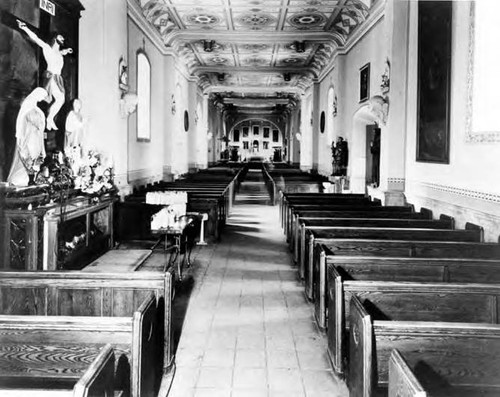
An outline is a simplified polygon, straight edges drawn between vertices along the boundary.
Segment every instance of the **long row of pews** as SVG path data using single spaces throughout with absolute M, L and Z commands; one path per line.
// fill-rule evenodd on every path
M 388 396 L 397 397 L 432 395 L 437 396 L 500 396 L 500 263 L 500 244 L 483 242 L 483 229 L 469 222 L 463 230 L 455 229 L 453 219 L 445 215 L 432 220 L 432 212 L 424 208 L 417 212 L 412 206 L 386 207 L 376 200 L 357 194 L 293 193 L 282 191 L 279 199 L 281 223 L 296 265 L 298 277 L 304 282 L 305 295 L 314 305 L 315 318 L 319 328 L 325 330 L 328 343 L 328 354 L 335 372 L 346 379 L 352 397 Z
M 186 191 L 188 196 L 187 211 L 191 212 L 208 214 L 208 220 L 206 230 L 207 235 L 215 239 L 219 239 L 231 209 L 241 181 L 245 176 L 247 169 L 224 167 L 219 166 L 200 171 L 196 173 L 189 174 L 184 178 L 171 182 L 161 181 L 141 187 L 131 194 L 125 197 L 124 201 L 119 204 L 118 211 L 118 239 L 146 239 L 151 236 L 150 220 L 152 215 L 162 207 L 146 203 L 146 194 L 150 192 L 171 191 Z
M 304 172 L 285 163 L 263 163 L 262 166 L 263 176 L 273 205 L 277 205 L 280 198 L 280 192 L 290 192 L 288 193 L 305 192 L 317 193 L 323 191 L 323 182 L 327 182 L 327 179 L 321 175 Z
M 127 239 L 147 238 L 150 231 L 150 206 L 141 201 L 147 191 L 180 190 L 188 192 L 188 211 L 209 213 L 208 233 L 215 238 L 219 237 L 245 170 L 218 167 L 191 175 L 180 181 L 159 183 L 140 190 L 118 205 L 118 238 L 120 245 L 79 271 L 0 271 L 0 396 L 86 396 L 101 397 L 108 396 L 157 397 L 164 379 L 173 373 L 175 366 L 172 331 L 172 304 L 175 294 L 176 269 L 162 265 L 157 254 L 166 260 L 162 251 L 155 252 L 151 249 L 121 249 Z

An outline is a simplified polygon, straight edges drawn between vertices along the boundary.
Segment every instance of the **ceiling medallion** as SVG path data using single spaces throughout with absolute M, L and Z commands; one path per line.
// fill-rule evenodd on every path
M 257 52 L 264 51 L 269 49 L 269 46 L 265 44 L 245 44 L 243 47 L 244 49 L 248 51 Z
M 228 61 L 228 59 L 217 56 L 210 58 L 210 61 L 217 64 L 226 64 Z
M 287 21 L 293 26 L 301 28 L 316 27 L 324 23 L 327 20 L 323 14 L 316 12 L 312 13 L 298 13 L 291 16 Z
M 242 16 L 238 19 L 240 23 L 241 23 L 245 25 L 256 27 L 254 26 L 264 26 L 269 25 L 275 22 L 275 18 L 272 16 L 267 14 L 261 13 L 252 13 L 250 14 L 246 14 Z
M 254 57 L 252 58 L 248 58 L 244 60 L 245 63 L 253 65 L 261 65 L 266 63 L 267 62 L 265 59 L 261 58 Z
M 299 58 L 285 58 L 287 59 L 283 59 L 283 63 L 290 64 L 298 64 L 303 62 L 303 59 Z
M 220 22 L 220 18 L 214 15 L 209 14 L 205 13 L 201 13 L 199 14 L 191 14 L 186 17 L 186 20 L 191 23 L 202 25 L 212 25 L 219 24 Z

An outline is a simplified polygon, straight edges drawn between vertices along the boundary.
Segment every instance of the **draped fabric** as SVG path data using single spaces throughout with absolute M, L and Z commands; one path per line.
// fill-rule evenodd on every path
M 44 144 L 45 116 L 43 112 L 37 107 L 37 103 L 46 98 L 47 92 L 42 88 L 36 88 L 22 103 L 16 122 L 16 150 L 7 181 L 12 184 L 18 186 L 27 186 L 29 180 L 28 171 L 32 169 L 34 161 L 40 157 L 44 158 L 46 154 Z

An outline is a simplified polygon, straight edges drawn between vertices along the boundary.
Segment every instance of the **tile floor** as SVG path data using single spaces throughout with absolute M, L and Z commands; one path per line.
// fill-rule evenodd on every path
M 302 286 L 296 279 L 296 270 L 291 265 L 291 258 L 278 221 L 278 207 L 239 204 L 235 206 L 220 243 L 209 246 L 197 251 L 192 271 L 194 280 L 176 353 L 176 371 L 168 397 L 212 397 L 277 396 L 295 397 L 348 396 L 347 387 L 332 373 L 326 353 L 326 337 L 317 330 L 314 323 L 312 306 L 305 300 Z

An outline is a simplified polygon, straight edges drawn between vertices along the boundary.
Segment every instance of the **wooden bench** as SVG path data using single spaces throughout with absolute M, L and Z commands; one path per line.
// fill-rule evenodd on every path
M 327 229 L 309 230 L 309 243 L 304 246 L 300 260 L 300 266 L 304 267 L 305 276 L 304 274 L 306 294 L 309 299 L 313 300 L 313 291 L 315 283 L 322 291 L 326 291 L 325 287 L 326 281 L 326 268 L 320 268 L 321 261 L 314 254 L 316 244 L 328 244 L 333 243 L 338 239 L 366 239 L 386 241 L 395 240 L 401 241 L 405 240 L 410 241 L 434 241 L 457 242 L 465 243 L 470 242 L 480 242 L 482 235 L 479 230 L 439 230 L 433 229 L 399 228 L 339 227 L 330 227 Z
M 128 395 L 130 388 L 130 395 L 136 397 L 157 395 L 162 375 L 162 345 L 163 327 L 157 322 L 159 309 L 163 299 L 157 301 L 153 293 L 150 293 L 135 310 L 131 316 L 109 317 L 75 316 L 13 315 L 0 315 L 0 344 L 9 356 L 13 350 L 18 352 L 21 360 L 25 358 L 39 362 L 45 360 L 36 355 L 36 350 L 33 355 L 28 355 L 17 347 L 27 340 L 32 340 L 55 346 L 62 346 L 59 350 L 53 349 L 52 355 L 45 359 L 50 361 L 88 361 L 93 358 L 98 350 L 108 343 L 112 345 L 118 358 L 115 364 L 115 384 L 114 389 Z M 67 345 L 76 346 L 68 350 Z
M 136 381 L 132 382 L 132 390 L 140 386 L 149 390 L 158 386 L 156 382 L 161 378 L 162 369 L 169 371 L 173 363 L 171 324 L 172 269 L 165 273 L 155 272 L 134 272 L 117 274 L 70 272 L 0 272 L 0 312 L 4 315 L 16 315 L 28 317 L 37 316 L 50 316 L 64 318 L 68 321 L 73 321 L 73 316 L 89 316 L 85 318 L 97 323 L 109 320 L 112 324 L 115 318 L 126 318 L 131 327 L 133 316 L 139 316 L 139 322 L 146 314 L 137 314 L 138 307 L 153 294 L 154 305 L 150 302 L 148 309 L 148 316 L 149 327 L 146 332 L 154 343 L 151 353 L 146 350 L 150 347 L 141 345 L 142 336 L 131 330 L 129 341 L 136 340 L 135 345 L 129 345 L 127 352 L 134 358 L 142 360 L 146 367 L 158 369 L 158 373 L 148 370 L 153 378 L 148 380 L 144 386 Z M 140 364 L 132 360 L 134 363 L 131 375 L 134 379 L 144 377 Z
M 389 374 L 388 397 L 428 397 L 427 393 L 418 380 L 406 361 L 398 350 L 394 349 L 391 353 L 389 361 Z
M 375 302 L 385 302 L 387 298 L 390 305 L 397 299 L 404 308 L 392 310 L 405 310 L 409 313 L 422 305 L 421 311 L 428 310 L 429 301 L 425 295 L 432 295 L 436 307 L 432 306 L 439 316 L 439 310 L 445 309 L 438 305 L 451 305 L 450 311 L 457 310 L 453 304 L 460 304 L 452 299 L 464 300 L 460 303 L 475 302 L 481 299 L 486 300 L 495 298 L 500 292 L 497 273 L 500 263 L 491 261 L 471 261 L 468 266 L 472 267 L 476 264 L 494 277 L 489 281 L 486 276 L 475 278 L 475 273 L 463 274 L 454 282 L 446 282 L 443 277 L 444 267 L 453 271 L 454 262 L 429 259 L 428 263 L 423 263 L 419 266 L 401 264 L 401 276 L 394 275 L 393 281 L 384 280 L 384 275 L 379 275 L 374 271 L 371 278 L 360 280 L 349 279 L 343 270 L 330 264 L 328 271 L 329 282 L 328 293 L 328 331 L 327 335 L 328 345 L 328 352 L 334 368 L 339 373 L 343 373 L 344 369 L 343 361 L 346 357 L 345 340 L 349 326 L 349 301 L 355 293 Z M 477 314 L 484 319 L 491 315 L 491 310 L 486 314 Z M 460 268 L 462 264 L 458 263 L 456 267 Z M 481 306 L 471 310 L 485 308 Z M 468 290 L 466 285 L 473 285 Z M 389 312 L 383 307 L 383 312 Z M 419 300 L 412 303 L 412 299 Z M 486 278 L 486 282 L 480 283 Z M 451 317 L 456 313 L 452 312 Z
M 340 210 L 347 211 L 351 209 L 357 211 L 364 210 L 368 210 L 371 208 L 382 208 L 379 202 L 370 201 L 368 198 L 364 197 L 347 198 L 343 197 L 332 196 L 327 198 L 303 199 L 297 199 L 285 200 L 280 213 L 282 221 L 282 225 L 285 224 L 285 231 L 290 228 L 295 220 L 294 214 L 298 211 L 303 210 L 315 209 L 332 210 Z
M 281 195 L 279 202 L 280 202 L 280 219 L 282 219 L 289 206 L 301 204 L 350 204 L 352 205 L 356 203 L 372 203 L 376 205 L 380 205 L 380 202 L 371 201 L 369 197 L 363 195 L 355 194 L 318 193 L 302 194 L 292 194 L 286 193 Z
M 359 240 L 340 239 L 335 241 L 316 245 L 311 259 L 316 270 L 312 278 L 311 293 L 315 306 L 315 317 L 321 329 L 327 325 L 327 292 L 329 288 L 330 279 L 327 269 L 332 265 L 343 264 L 348 267 L 349 260 L 352 266 L 358 266 L 358 272 L 365 272 L 360 264 L 365 261 L 372 262 L 382 277 L 387 280 L 398 276 L 394 273 L 391 277 L 395 265 L 404 261 L 409 264 L 410 258 L 414 259 L 413 263 L 417 263 L 419 257 L 423 261 L 428 260 L 437 263 L 443 263 L 447 260 L 456 262 L 460 259 L 464 259 L 462 265 L 454 264 L 453 274 L 449 274 L 449 269 L 444 267 L 444 281 L 462 281 L 472 269 L 467 263 L 477 263 L 479 259 L 492 261 L 486 263 L 487 269 L 482 271 L 480 267 L 475 268 L 475 278 L 480 282 L 488 282 L 487 279 L 498 280 L 497 276 L 491 275 L 488 263 L 495 263 L 500 260 L 500 245 L 492 243 L 468 243 L 421 241 Z M 432 268 L 430 275 L 425 273 L 424 267 L 420 267 L 422 281 L 427 280 L 431 281 L 430 277 L 437 277 L 436 266 Z M 367 267 L 371 266 L 368 262 Z
M 360 300 L 357 296 L 353 296 L 350 303 L 349 358 L 349 377 L 348 384 L 351 397 L 369 397 L 377 395 L 378 388 L 387 389 L 389 359 L 392 349 L 398 349 L 412 365 L 420 364 L 429 374 L 440 377 L 444 374 L 446 382 L 441 379 L 441 385 L 451 384 L 455 392 L 443 395 L 474 396 L 497 396 L 500 392 L 500 325 L 496 323 L 498 315 L 496 306 L 492 311 L 492 297 L 481 302 L 473 296 L 470 302 L 459 302 L 460 297 L 458 293 L 453 301 L 451 291 L 446 291 L 451 305 L 436 305 L 439 294 L 428 295 L 424 302 L 420 302 L 424 297 L 413 298 L 411 305 L 394 302 L 392 306 L 379 309 L 381 303 L 388 303 L 389 299 L 379 302 Z M 466 287 L 460 286 L 458 290 L 471 289 L 472 285 Z M 412 305 L 418 306 L 421 311 L 415 310 Z M 483 323 L 474 321 L 485 319 Z M 408 310 L 402 310 L 404 305 Z M 446 309 L 441 312 L 437 309 Z
M 413 208 L 404 206 L 385 207 L 379 206 L 365 206 L 361 207 L 343 206 L 344 207 L 336 206 L 338 207 L 318 208 L 304 207 L 302 208 L 292 207 L 285 219 L 285 233 L 287 237 L 287 241 L 291 240 L 293 227 L 297 224 L 298 217 L 315 216 L 325 217 L 358 218 L 379 218 L 418 219 L 422 218 L 422 214 L 414 215 Z M 425 219 L 429 219 L 425 213 Z
M 96 352 L 95 357 L 92 361 L 93 352 L 88 350 L 81 356 L 82 348 L 78 345 L 54 346 L 47 341 L 35 342 L 27 335 L 26 340 L 20 340 L 18 344 L 11 344 L 7 341 L 0 348 L 0 395 L 4 396 L 43 397 L 63 396 L 74 397 L 105 397 L 114 395 L 114 382 L 115 358 L 112 346 L 108 344 Z M 10 333 L 17 329 L 15 328 L 4 331 Z
M 298 227 L 294 228 L 292 232 L 293 236 L 292 241 L 293 242 L 294 262 L 298 264 L 301 249 L 304 249 L 306 241 L 306 230 L 311 230 L 328 229 L 332 227 L 375 227 L 398 228 L 414 228 L 437 229 L 453 229 L 454 223 L 453 218 L 442 219 L 438 220 L 426 219 L 374 218 L 369 217 L 365 218 L 297 218 Z

